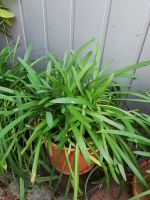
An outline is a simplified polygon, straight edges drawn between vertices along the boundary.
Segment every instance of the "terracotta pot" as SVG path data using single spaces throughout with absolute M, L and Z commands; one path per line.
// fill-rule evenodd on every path
M 91 170 L 94 166 L 94 163 L 92 163 L 89 167 L 87 164 L 81 152 L 79 155 L 79 173 L 82 174 L 86 173 Z M 56 144 L 52 143 L 52 155 L 50 155 L 50 152 L 48 150 L 48 143 L 46 143 L 46 148 L 49 159 L 52 165 L 54 165 L 54 163 L 57 158 L 59 151 L 59 149 L 58 149 Z M 63 148 L 59 158 L 58 162 L 56 166 L 56 170 L 60 172 L 62 171 L 62 166 L 63 168 L 64 163 L 66 160 L 65 152 Z M 70 165 L 72 166 L 74 158 L 75 151 L 76 150 L 72 148 L 70 152 L 69 157 Z M 70 173 L 70 170 L 68 165 L 66 162 L 66 165 L 65 165 L 63 173 L 67 175 L 71 174 Z M 68 151 L 68 148 L 66 148 L 66 151 Z
M 135 196 L 141 193 L 142 191 L 143 193 L 142 187 L 138 180 L 137 179 L 137 178 L 134 174 L 133 179 L 132 191 L 134 196 Z M 142 173 L 143 176 L 146 176 L 147 172 L 146 174 L 146 170 L 150 169 L 150 160 L 146 160 L 148 161 L 144 161 L 140 166 Z M 139 200 L 150 200 L 150 195 L 149 195 L 136 199 Z M 147 181 L 150 188 L 150 177 L 148 177 Z
M 79 174 L 83 174 L 88 172 L 89 171 L 94 167 L 95 163 L 92 162 L 90 166 L 88 166 L 81 152 L 79 155 Z M 49 159 L 52 165 L 54 165 L 55 161 L 57 158 L 59 151 L 59 149 L 58 149 L 56 144 L 52 143 L 52 155 L 50 155 L 50 153 L 48 149 L 49 149 L 48 146 L 48 142 L 46 142 L 45 145 L 48 156 Z M 56 166 L 56 170 L 59 172 L 61 172 L 65 161 L 66 161 L 66 158 L 65 153 L 63 148 L 62 151 Z M 69 161 L 71 166 L 72 166 L 74 158 L 75 150 L 74 148 L 71 148 L 69 156 Z M 66 165 L 64 169 L 63 174 L 69 175 L 70 174 L 70 170 L 68 165 L 66 162 Z M 41 119 L 36 119 L 34 122 L 35 125 L 39 124 L 40 120 Z M 66 148 L 66 151 L 68 151 L 68 148 Z M 89 153 L 92 155 L 90 152 Z

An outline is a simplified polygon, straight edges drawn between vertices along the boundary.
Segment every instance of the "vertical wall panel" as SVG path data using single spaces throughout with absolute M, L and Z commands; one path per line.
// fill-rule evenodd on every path
M 70 49 L 72 41 L 72 20 L 73 22 L 72 16 L 74 8 L 73 9 L 74 4 L 74 0 L 62 0 L 64 1 L 56 0 L 46 0 L 47 16 L 47 24 L 48 36 L 48 40 L 49 50 L 52 51 L 57 58 L 62 58 L 64 54 L 66 49 Z
M 74 47 L 75 49 L 79 47 L 80 45 L 94 37 L 98 39 L 101 43 L 103 45 L 104 38 L 107 26 L 107 23 L 111 1 L 109 0 L 76 0 L 75 3 L 75 16 L 74 35 Z
M 111 69 L 117 69 L 127 65 L 133 64 L 133 63 L 137 62 L 138 57 L 140 49 L 140 47 L 142 44 L 146 31 L 145 25 L 147 24 L 147 17 L 150 5 L 150 1 L 148 0 L 113 0 L 110 15 L 109 22 L 106 39 L 105 47 L 103 57 L 103 64 L 110 59 L 114 59 L 114 62 Z
M 18 37 L 19 35 L 21 39 L 21 45 L 18 50 L 18 55 L 20 55 L 20 56 L 24 54 L 25 48 L 25 38 L 23 24 L 22 12 L 21 7 L 20 0 L 6 0 L 3 2 L 7 5 L 10 10 L 16 14 L 16 17 L 13 24 L 13 29 L 10 29 L 10 31 L 13 37 L 14 41 L 16 41 Z
M 142 68 L 137 70 L 136 73 L 139 77 L 139 79 L 134 80 L 132 83 L 132 89 L 135 90 L 140 90 L 140 92 L 143 92 L 145 90 L 149 90 L 150 92 L 150 66 L 146 66 L 148 67 Z M 147 34 L 147 35 L 142 52 L 140 57 L 140 61 L 149 60 L 150 60 L 150 26 Z M 141 110 L 146 112 L 150 114 L 150 104 L 136 103 L 137 104 L 130 103 L 130 106 L 133 108 L 139 108 Z
M 24 24 L 26 39 L 27 45 L 31 40 L 33 43 L 33 56 L 38 57 L 36 56 L 40 56 L 44 54 L 46 50 L 46 38 L 44 26 L 45 21 L 43 13 L 44 7 L 44 1 L 42 0 L 23 0 L 22 2 L 22 6 L 23 14 Z

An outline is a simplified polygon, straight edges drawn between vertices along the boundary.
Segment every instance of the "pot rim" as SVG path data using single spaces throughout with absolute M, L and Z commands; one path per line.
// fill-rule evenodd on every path
M 133 195 L 138 195 L 139 194 L 137 190 L 136 191 L 136 186 L 135 186 L 137 182 L 137 178 L 134 173 L 132 181 L 132 191 Z M 139 168 L 140 166 L 140 170 L 141 169 L 147 165 L 150 164 L 150 159 L 144 161 L 140 164 Z M 140 199 L 139 198 L 139 200 L 140 200 Z
M 52 146 L 53 147 L 57 149 L 57 144 L 53 142 L 51 142 Z M 92 152 L 90 152 L 90 148 L 87 148 L 90 154 L 90 155 L 94 155 L 94 153 Z M 75 150 L 75 148 L 70 148 L 70 153 L 71 152 L 74 152 Z M 63 147 L 62 150 L 66 149 L 67 151 L 69 148 L 67 147 Z M 48 141 L 45 142 L 46 147 L 47 149 Z M 82 152 L 81 151 L 81 153 L 82 153 Z
M 53 142 L 51 142 L 52 146 L 52 147 L 57 148 L 57 144 Z M 70 153 L 71 152 L 74 152 L 75 150 L 75 148 L 70 148 Z M 69 148 L 67 147 L 63 147 L 62 150 L 66 149 L 67 151 Z M 48 141 L 44 142 L 46 143 L 46 149 L 47 147 Z
M 55 148 L 57 148 L 57 144 L 53 142 L 51 142 L 52 146 Z M 35 121 L 35 125 L 39 124 L 40 123 L 36 120 L 40 120 L 38 117 Z M 75 150 L 75 148 L 72 148 L 71 147 L 70 152 L 74 152 Z M 63 147 L 62 150 L 64 149 L 68 150 L 70 148 L 67 147 Z M 47 143 L 48 145 L 47 139 L 45 143 L 46 149 L 47 147 Z M 93 154 L 94 156 L 94 153 L 92 152 L 90 152 L 91 156 Z M 90 149 L 91 148 L 87 148 L 89 152 Z M 81 153 L 82 153 L 82 152 L 81 151 Z

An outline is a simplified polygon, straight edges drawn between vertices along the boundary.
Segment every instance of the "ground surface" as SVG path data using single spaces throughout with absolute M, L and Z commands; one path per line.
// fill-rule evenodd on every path
M 107 191 L 105 186 L 102 187 L 101 190 L 97 190 L 93 193 L 89 199 L 92 200 L 115 200 L 116 198 L 116 196 L 118 193 L 119 188 L 117 184 L 115 184 L 112 180 L 109 193 Z M 121 194 L 119 199 L 117 200 L 128 200 L 129 196 L 127 188 L 128 187 L 124 187 L 123 192 Z
M 115 184 L 112 180 L 109 194 L 106 190 L 106 188 L 104 185 L 100 190 L 98 189 L 95 191 L 93 193 L 89 198 L 89 200 L 115 200 L 116 195 L 118 192 L 119 188 L 117 184 Z M 3 181 L 0 178 L 0 200 L 19 200 L 19 193 L 16 184 L 13 182 L 7 185 L 5 185 Z M 45 187 L 41 189 L 37 189 L 35 188 L 28 192 L 26 200 L 51 200 L 51 191 L 47 188 Z M 120 197 L 119 200 L 128 200 L 129 196 L 128 193 L 127 188 L 126 186 L 123 190 L 123 192 Z M 59 197 L 58 200 L 63 200 L 63 198 Z M 82 200 L 85 200 L 85 198 L 82 198 Z M 72 199 L 67 199 L 70 200 Z

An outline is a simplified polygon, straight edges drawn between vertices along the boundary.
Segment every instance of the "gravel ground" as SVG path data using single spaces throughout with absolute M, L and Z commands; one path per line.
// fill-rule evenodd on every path
M 11 182 L 10 184 L 6 186 L 6 185 L 2 179 L 0 179 L 0 200 L 19 200 L 19 192 L 17 186 L 15 182 Z M 52 194 L 50 190 L 48 188 L 44 187 L 45 188 L 39 189 L 33 188 L 32 190 L 28 191 L 27 195 L 26 200 L 51 200 Z
M 11 182 L 10 184 L 6 186 L 6 185 L 2 179 L 0 179 L 0 200 L 19 200 L 19 192 L 15 182 Z M 89 200 L 114 200 L 119 188 L 117 184 L 112 181 L 109 193 L 107 191 L 104 185 L 100 190 L 97 189 L 89 198 Z M 51 200 L 52 198 L 52 194 L 49 188 L 44 187 L 40 189 L 34 188 L 27 193 L 26 200 Z M 128 200 L 129 196 L 127 187 L 125 187 L 123 192 L 120 198 L 120 200 Z M 62 197 L 58 197 L 57 200 L 63 200 L 63 198 Z M 82 200 L 85 200 L 85 198 L 82 198 Z M 70 200 L 72 199 L 67 199 Z

